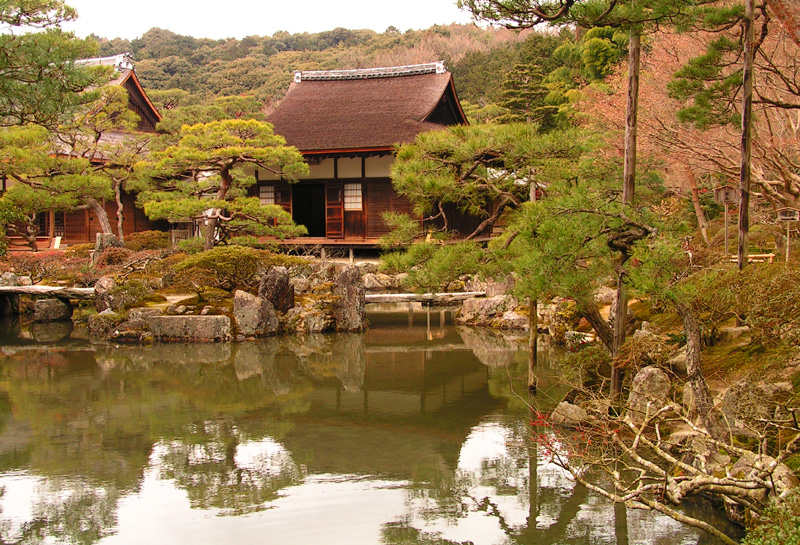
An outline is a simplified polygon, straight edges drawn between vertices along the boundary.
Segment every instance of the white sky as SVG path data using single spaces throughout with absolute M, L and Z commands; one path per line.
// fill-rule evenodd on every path
M 472 20 L 468 12 L 459 10 L 455 0 L 224 0 L 140 0 L 136 2 L 121 2 L 106 0 L 66 0 L 79 14 L 78 20 L 62 27 L 84 37 L 91 33 L 108 38 L 120 37 L 130 39 L 137 38 L 151 28 L 157 27 L 197 38 L 242 38 L 249 35 L 270 36 L 280 30 L 296 33 L 305 32 L 313 33 L 341 27 L 352 29 L 370 29 L 383 33 L 391 24 L 402 31 L 427 28 L 435 24 L 468 23 Z

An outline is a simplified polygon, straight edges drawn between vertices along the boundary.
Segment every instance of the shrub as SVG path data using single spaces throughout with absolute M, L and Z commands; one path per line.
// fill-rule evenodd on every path
M 177 246 L 179 251 L 189 254 L 196 254 L 202 252 L 204 248 L 204 242 L 203 238 L 197 237 L 192 238 L 178 241 Z
M 175 270 L 182 276 L 186 275 L 196 278 L 195 283 L 200 282 L 206 286 L 230 290 L 237 289 L 253 289 L 257 284 L 258 280 L 257 275 L 276 261 L 273 253 L 248 247 L 236 246 L 219 246 L 213 249 L 191 256 L 176 266 Z
M 800 545 L 800 489 L 796 488 L 790 492 L 780 505 L 772 505 L 766 509 L 764 514 L 756 525 L 750 529 L 742 544 L 747 545 Z
M 68 258 L 86 258 L 90 257 L 95 247 L 95 243 L 84 243 L 73 245 L 64 250 L 64 256 Z
M 732 280 L 737 290 L 737 299 L 746 318 L 746 324 L 750 327 L 754 343 L 758 342 L 768 345 L 782 342 L 788 345 L 800 345 L 800 269 L 787 267 L 783 264 L 753 264 L 737 275 Z
M 46 278 L 53 278 L 57 277 L 63 268 L 63 252 L 58 250 L 49 250 L 40 252 L 20 252 L 10 254 L 7 259 L 13 270 L 18 276 L 30 276 L 34 283 L 40 282 Z
M 562 377 L 567 383 L 577 387 L 584 387 L 601 382 L 603 374 L 610 374 L 610 368 L 611 358 L 607 351 L 601 346 L 595 343 L 590 345 L 579 351 L 566 354 L 561 363 Z
M 153 293 L 153 291 L 146 282 L 138 279 L 131 279 L 113 289 L 112 294 L 122 296 L 123 303 L 126 308 L 138 306 L 149 300 Z
M 668 341 L 657 336 L 653 335 L 630 336 L 621 347 L 614 361 L 614 366 L 622 369 L 631 370 L 635 373 L 640 368 L 650 365 L 661 365 L 665 364 L 674 348 Z
M 133 233 L 127 236 L 125 240 L 125 247 L 133 251 L 150 250 L 157 250 L 169 248 L 171 244 L 170 239 L 170 235 L 168 232 L 149 230 L 151 231 L 145 231 Z
M 133 253 L 129 248 L 109 247 L 95 257 L 95 265 L 98 267 L 102 267 L 117 266 L 125 264 L 131 257 Z

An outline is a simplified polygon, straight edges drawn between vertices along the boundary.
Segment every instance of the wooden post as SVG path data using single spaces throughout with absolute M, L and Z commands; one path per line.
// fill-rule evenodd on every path
M 534 299 L 529 299 L 529 337 L 528 380 L 528 390 L 532 392 L 536 391 L 538 384 L 538 379 L 536 375 L 536 370 L 538 363 L 538 300 Z
M 740 180 L 739 225 L 738 256 L 738 269 L 742 270 L 748 263 L 749 211 L 751 166 L 751 135 L 752 113 L 753 76 L 754 36 L 754 0 L 745 0 L 744 35 L 743 87 L 742 96 L 742 122 Z
M 790 226 L 791 222 L 786 222 L 786 254 L 785 259 L 786 265 L 787 267 L 789 263 L 790 253 Z
M 729 205 L 726 201 L 724 204 L 724 237 L 725 259 L 727 263 L 729 256 L 729 244 L 728 225 Z

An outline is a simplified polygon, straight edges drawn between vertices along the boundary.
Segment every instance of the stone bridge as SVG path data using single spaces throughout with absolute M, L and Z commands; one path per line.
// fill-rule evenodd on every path
M 95 300 L 95 288 L 71 288 L 55 286 L 33 285 L 29 286 L 0 286 L 0 317 L 5 316 L 11 316 L 19 313 L 19 296 L 24 295 L 38 297 L 45 297 L 58 299 L 67 303 L 71 300 L 77 299 L 86 300 Z

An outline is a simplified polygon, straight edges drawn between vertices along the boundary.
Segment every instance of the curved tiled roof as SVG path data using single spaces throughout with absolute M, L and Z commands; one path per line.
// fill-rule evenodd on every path
M 457 100 L 450 73 L 445 71 L 441 65 L 433 70 L 425 70 L 426 64 L 410 67 L 314 72 L 298 72 L 284 99 L 268 119 L 274 126 L 275 132 L 284 136 L 289 144 L 305 152 L 365 151 L 379 149 L 392 149 L 395 144 L 411 142 L 419 132 L 442 127 L 442 116 L 436 116 L 437 123 L 431 121 L 432 115 L 444 102 L 448 102 L 451 120 L 443 124 L 466 123 L 465 119 Z

